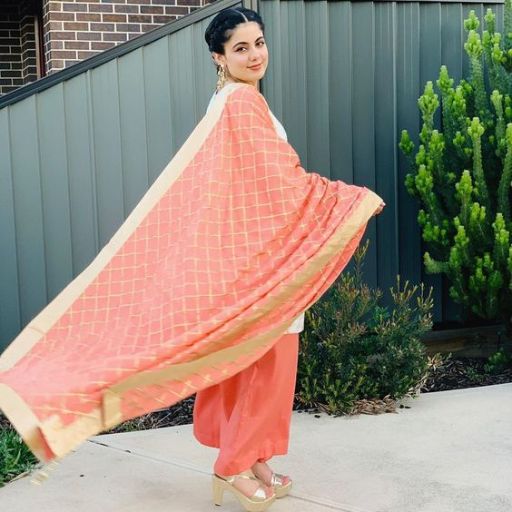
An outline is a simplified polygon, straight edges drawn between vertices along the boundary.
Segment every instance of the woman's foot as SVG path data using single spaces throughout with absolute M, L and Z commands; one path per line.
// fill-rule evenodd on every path
M 270 499 L 274 493 L 272 486 L 268 486 L 263 482 L 256 478 L 254 478 L 256 476 L 250 470 L 240 475 L 235 475 L 233 480 L 232 485 L 241 492 L 248 498 L 252 497 L 257 492 L 259 488 L 263 489 L 265 496 Z M 230 479 L 231 476 L 217 475 L 224 479 Z M 252 476 L 253 478 L 249 478 Z
M 213 497 L 215 505 L 221 505 L 223 501 L 223 495 L 226 490 L 235 495 L 246 511 L 251 512 L 263 512 L 271 505 L 276 498 L 273 488 L 267 486 L 258 480 L 250 470 L 237 475 L 229 476 L 222 476 L 214 473 L 212 482 L 213 486 Z
M 289 476 L 277 474 L 273 472 L 266 462 L 256 462 L 251 469 L 254 474 L 261 482 L 270 487 L 273 488 L 277 498 L 287 495 L 291 489 L 292 481 Z

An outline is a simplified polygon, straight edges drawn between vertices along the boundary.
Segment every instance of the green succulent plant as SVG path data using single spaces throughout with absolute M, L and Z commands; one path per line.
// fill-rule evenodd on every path
M 480 21 L 473 10 L 464 22 L 467 38 L 464 47 L 470 61 L 470 76 L 457 84 L 443 65 L 435 85 L 429 80 L 418 102 L 423 122 L 417 149 L 406 129 L 402 133 L 400 148 L 409 159 L 410 171 L 404 180 L 408 192 L 418 200 L 420 205 L 418 220 L 427 250 L 424 254 L 424 262 L 427 272 L 446 275 L 450 284 L 449 292 L 452 299 L 465 307 L 466 311 L 483 319 L 503 321 L 510 335 L 512 331 L 512 246 L 510 236 L 512 229 L 511 201 L 512 165 L 512 0 L 505 0 L 504 36 L 497 32 L 494 12 L 489 8 L 484 18 L 485 30 L 479 33 Z M 435 124 L 435 114 L 441 109 L 441 131 Z

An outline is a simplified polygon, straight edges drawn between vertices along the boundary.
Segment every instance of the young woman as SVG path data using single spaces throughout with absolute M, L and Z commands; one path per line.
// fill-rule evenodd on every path
M 251 366 L 234 376 L 197 394 L 194 412 L 194 434 L 201 444 L 220 449 L 214 468 L 213 485 L 215 502 L 220 505 L 223 489 L 231 490 L 238 497 L 247 510 L 263 510 L 271 504 L 274 499 L 285 496 L 291 488 L 292 482 L 290 477 L 274 473 L 267 462 L 273 456 L 287 453 L 296 376 L 298 352 L 298 333 L 303 330 L 304 314 L 302 313 L 266 354 Z M 232 84 L 243 83 L 256 87 L 265 74 L 268 64 L 269 55 L 264 34 L 264 25 L 257 12 L 241 7 L 222 10 L 210 23 L 204 35 L 216 67 L 219 78 L 217 88 L 208 105 L 209 110 L 219 96 L 228 92 Z M 287 135 L 282 125 L 273 114 L 269 112 L 278 136 L 287 141 Z
M 361 239 L 368 220 L 383 207 L 381 198 L 366 188 L 331 180 L 304 170 L 283 129 L 256 88 L 269 64 L 261 19 L 254 11 L 238 8 L 219 12 L 206 31 L 206 39 L 219 70 L 218 89 L 206 114 L 105 247 L 88 267 L 30 322 L 0 357 L 0 407 L 37 457 L 44 463 L 62 458 L 87 439 L 122 422 L 175 403 L 198 392 L 194 414 L 195 434 L 201 443 L 220 448 L 213 475 L 214 501 L 220 505 L 224 490 L 234 493 L 247 510 L 259 512 L 290 491 L 291 478 L 274 473 L 266 462 L 274 455 L 287 452 L 297 359 L 298 332 L 302 329 L 302 313 L 319 299 L 345 267 Z

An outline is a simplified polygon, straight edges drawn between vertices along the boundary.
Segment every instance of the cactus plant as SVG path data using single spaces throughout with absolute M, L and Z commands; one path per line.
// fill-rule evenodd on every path
M 510 234 L 512 230 L 511 200 L 512 170 L 512 0 L 505 0 L 504 38 L 497 30 L 494 12 L 489 8 L 484 18 L 485 30 L 479 33 L 480 21 L 473 10 L 464 22 L 467 38 L 464 48 L 469 58 L 470 76 L 456 85 L 446 66 L 441 67 L 436 89 L 430 80 L 418 102 L 423 122 L 417 150 L 406 129 L 402 133 L 400 148 L 409 159 L 411 171 L 406 176 L 405 184 L 408 192 L 420 202 L 418 220 L 427 250 L 424 255 L 424 262 L 427 272 L 446 275 L 450 284 L 449 294 L 454 301 L 463 305 L 467 312 L 484 319 L 502 321 L 506 326 L 508 333 L 512 335 L 512 247 Z M 442 130 L 438 130 L 434 121 L 436 112 L 440 109 Z

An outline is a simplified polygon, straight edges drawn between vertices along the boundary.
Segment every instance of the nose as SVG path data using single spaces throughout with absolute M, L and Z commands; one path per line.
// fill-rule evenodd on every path
M 252 61 L 256 61 L 260 58 L 259 57 L 260 52 L 258 48 L 251 48 L 249 55 L 249 59 Z

